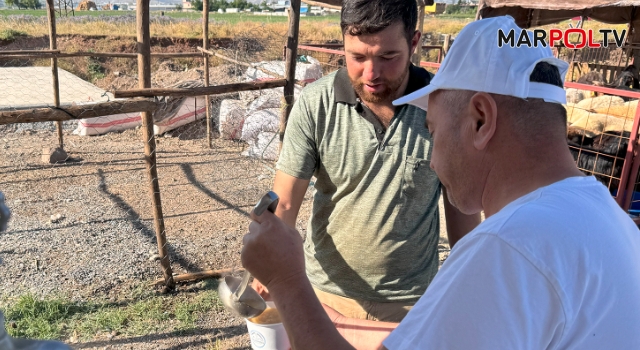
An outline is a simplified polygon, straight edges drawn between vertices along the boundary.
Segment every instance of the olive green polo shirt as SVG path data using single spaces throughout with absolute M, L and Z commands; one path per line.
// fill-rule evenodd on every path
M 425 125 L 426 113 L 417 107 L 406 105 L 396 107 L 395 114 L 387 130 L 370 111 L 360 103 L 344 68 L 307 86 L 294 105 L 289 119 L 277 169 L 292 176 L 303 179 L 316 178 L 312 212 L 304 245 L 306 270 L 313 286 L 325 292 L 356 299 L 380 302 L 405 301 L 417 301 L 437 272 L 439 228 L 438 201 L 441 189 L 437 175 L 430 169 L 431 137 Z M 428 84 L 432 76 L 423 69 L 411 66 L 409 82 L 405 95 Z

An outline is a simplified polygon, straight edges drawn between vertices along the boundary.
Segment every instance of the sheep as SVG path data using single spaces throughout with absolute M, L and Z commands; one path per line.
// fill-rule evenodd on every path
M 630 132 L 607 132 L 590 137 L 582 129 L 569 127 L 568 132 L 568 143 L 571 152 L 579 168 L 587 175 L 594 175 L 596 179 L 608 187 L 612 194 L 618 190 L 620 178 L 630 136 Z

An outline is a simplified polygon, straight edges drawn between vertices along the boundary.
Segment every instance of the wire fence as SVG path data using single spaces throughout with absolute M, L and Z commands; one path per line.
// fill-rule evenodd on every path
M 0 82 L 4 85 L 0 100 L 0 147 L 6 156 L 0 158 L 0 185 L 14 214 L 8 230 L 4 235 L 0 260 L 12 283 L 3 291 L 12 296 L 27 291 L 42 295 L 63 291 L 80 298 L 97 293 L 111 294 L 158 277 L 158 267 L 165 276 L 156 282 L 171 289 L 176 281 L 213 277 L 238 272 L 241 242 L 254 201 L 271 188 L 278 149 L 282 100 L 286 70 L 283 55 L 287 32 L 253 27 L 233 37 L 206 40 L 150 38 L 150 88 L 173 92 L 144 97 L 116 97 L 118 93 L 140 88 L 136 39 L 128 37 L 55 36 L 57 47 L 53 48 L 49 37 L 21 37 L 0 48 Z M 319 64 L 300 62 L 297 88 L 322 76 Z M 125 20 L 122 25 L 135 25 L 135 17 Z M 205 88 L 212 93 L 183 93 Z M 152 120 L 144 119 L 148 111 Z
M 580 84 L 570 82 L 566 83 L 568 103 L 565 107 L 567 111 L 568 141 L 569 148 L 578 166 L 585 174 L 594 176 L 607 187 L 618 203 L 640 224 L 640 176 L 638 172 L 640 162 L 632 157 L 637 151 L 638 129 L 640 125 L 640 112 L 637 108 L 640 91 L 634 90 L 632 85 L 633 71 L 622 66 L 633 56 L 631 49 L 618 48 L 597 53 L 591 52 L 582 53 L 578 58 L 565 50 L 556 51 L 558 57 L 578 65 L 585 63 L 586 72 L 582 72 L 589 80 L 579 80 Z M 342 47 L 339 43 L 322 44 L 312 43 L 300 46 L 300 52 L 320 58 L 325 73 L 344 67 L 344 52 L 340 51 Z M 427 50 L 439 49 L 436 63 L 421 60 L 421 65 L 436 72 L 443 46 L 423 46 L 422 59 L 432 58 Z M 614 65 L 607 64 L 615 59 L 619 62 Z M 630 80 L 623 80 L 626 75 Z M 614 84 L 609 81 L 624 83 Z

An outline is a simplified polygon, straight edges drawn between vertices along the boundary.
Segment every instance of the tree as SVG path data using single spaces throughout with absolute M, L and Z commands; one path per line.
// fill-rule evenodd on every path
M 193 8 L 198 11 L 202 11 L 203 5 L 202 0 L 192 0 L 190 1 L 191 3 Z
M 217 12 L 220 9 L 225 10 L 228 8 L 237 8 L 241 11 L 246 9 L 259 10 L 261 9 L 258 6 L 250 3 L 246 0 L 232 0 L 230 3 L 225 0 L 209 0 L 209 11 Z M 192 5 L 194 9 L 198 11 L 202 11 L 203 5 L 202 0 L 191 0 Z
M 19 4 L 18 7 L 20 8 L 21 6 L 25 8 L 27 8 L 38 9 L 42 7 L 42 4 L 38 1 L 40 0 L 19 0 Z

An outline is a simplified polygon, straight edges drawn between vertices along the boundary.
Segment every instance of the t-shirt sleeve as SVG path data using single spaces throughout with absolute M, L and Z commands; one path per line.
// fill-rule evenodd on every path
M 316 169 L 318 162 L 318 158 L 315 133 L 316 125 L 313 114 L 309 110 L 304 92 L 294 104 L 288 120 L 280 156 L 276 166 L 277 170 L 282 171 L 287 174 L 302 179 L 310 179 L 313 175 Z
M 422 297 L 401 323 L 383 343 L 388 350 L 401 349 L 548 349 L 558 342 L 563 330 L 565 317 L 559 296 L 547 278 L 525 256 L 495 235 L 476 235 L 466 240 L 460 241 L 438 274 Z

